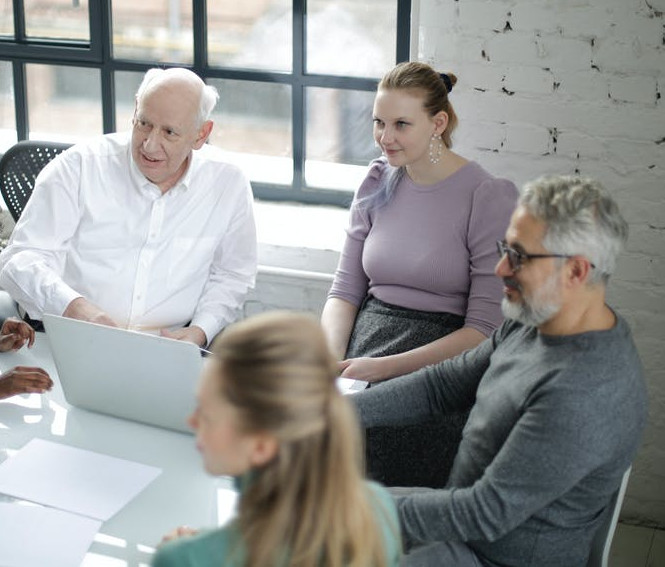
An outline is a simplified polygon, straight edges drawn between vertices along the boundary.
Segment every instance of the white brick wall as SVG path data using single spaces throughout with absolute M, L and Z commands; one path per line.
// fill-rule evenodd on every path
M 649 425 L 634 467 L 623 512 L 625 519 L 665 526 L 665 277 L 665 45 L 665 0 L 420 0 L 419 52 L 416 58 L 457 74 L 459 81 L 452 98 L 461 121 L 454 149 L 519 184 L 544 173 L 580 173 L 598 178 L 615 194 L 631 227 L 631 238 L 609 290 L 609 301 L 630 321 L 647 373 L 650 401 Z

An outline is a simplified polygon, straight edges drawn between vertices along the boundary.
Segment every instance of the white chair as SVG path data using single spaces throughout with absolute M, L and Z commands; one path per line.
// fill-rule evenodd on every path
M 610 510 L 599 527 L 592 542 L 591 552 L 587 563 L 587 567 L 608 567 L 609 556 L 612 542 L 626 490 L 632 467 L 629 466 L 623 476 L 620 486 L 611 499 L 609 506 Z

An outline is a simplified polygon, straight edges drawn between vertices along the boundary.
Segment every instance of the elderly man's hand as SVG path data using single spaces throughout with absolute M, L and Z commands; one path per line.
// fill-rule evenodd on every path
M 37 367 L 30 367 L 18 366 L 0 375 L 0 399 L 6 398 L 14 395 L 26 393 L 42 393 L 52 388 L 53 382 L 46 371 Z
M 33 346 L 35 337 L 35 331 L 30 325 L 23 321 L 13 317 L 10 317 L 5 320 L 0 331 L 0 352 L 15 351 L 23 347 L 27 343 L 29 348 Z
M 117 327 L 117 323 L 107 314 L 97 306 L 82 297 L 79 297 L 71 301 L 63 313 L 64 317 L 72 318 L 108 326 Z
M 179 328 L 171 331 L 167 329 L 162 329 L 159 333 L 163 336 L 177 340 L 191 342 L 200 347 L 204 347 L 207 343 L 207 338 L 203 330 L 197 326 L 189 326 L 187 327 Z

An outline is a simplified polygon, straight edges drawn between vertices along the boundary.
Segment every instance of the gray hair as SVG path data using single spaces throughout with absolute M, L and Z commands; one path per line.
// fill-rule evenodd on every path
M 523 186 L 519 202 L 528 212 L 546 224 L 546 231 L 542 242 L 549 252 L 558 254 L 585 255 L 595 266 L 591 273 L 589 284 L 606 283 L 616 267 L 616 261 L 627 240 L 628 234 L 628 226 L 621 214 L 615 201 L 599 182 L 589 178 L 582 178 L 571 176 L 554 176 L 540 178 Z
M 172 77 L 201 84 L 201 93 L 196 121 L 197 128 L 201 126 L 208 120 L 219 98 L 219 94 L 216 88 L 205 84 L 201 78 L 193 72 L 183 68 L 171 68 L 167 69 L 157 68 L 152 68 L 147 71 L 136 93 L 136 101 L 140 100 L 150 85 L 156 80 L 162 81 Z

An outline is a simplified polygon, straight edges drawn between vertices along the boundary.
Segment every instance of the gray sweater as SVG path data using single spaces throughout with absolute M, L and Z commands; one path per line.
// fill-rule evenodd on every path
M 593 535 L 623 474 L 635 456 L 646 420 L 646 391 L 641 365 L 627 323 L 619 316 L 614 329 L 569 336 L 544 336 L 534 329 L 508 320 L 482 345 L 455 358 L 353 395 L 364 426 L 411 424 L 435 415 L 472 407 L 446 490 L 431 490 L 396 499 L 406 546 L 449 540 L 465 541 L 487 565 L 530 567 L 584 567 Z

